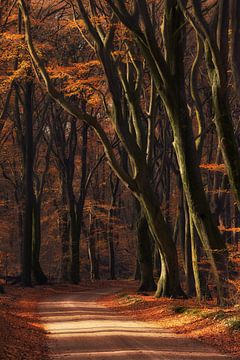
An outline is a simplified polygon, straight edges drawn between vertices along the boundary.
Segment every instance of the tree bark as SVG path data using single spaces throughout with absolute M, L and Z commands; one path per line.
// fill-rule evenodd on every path
M 141 277 L 140 284 L 137 292 L 151 291 L 155 291 L 157 288 L 154 280 L 153 273 L 153 243 L 146 218 L 142 212 L 138 203 L 137 205 L 138 210 L 137 231 L 137 246 L 138 262 L 140 267 L 140 271 Z
M 67 206 L 66 191 L 63 179 L 62 180 L 62 186 L 61 203 L 59 211 L 59 232 L 61 243 L 61 280 L 64 282 L 68 282 L 70 279 L 70 226 L 69 222 Z
M 98 259 L 96 253 L 96 238 L 94 232 L 94 218 L 93 220 L 91 215 L 90 220 L 89 230 L 88 239 L 88 252 L 90 264 L 90 276 L 91 280 L 98 280 L 100 279 L 99 272 L 99 268 Z
M 24 286 L 31 286 L 32 282 L 31 276 L 32 266 L 32 227 L 33 223 L 32 219 L 33 213 L 33 123 L 32 94 L 33 86 L 31 82 L 28 82 L 26 85 L 24 95 L 24 109 L 25 131 L 24 175 L 24 190 L 25 198 L 24 221 L 24 229 L 23 252 L 22 275 L 22 282 Z
M 48 279 L 44 273 L 40 264 L 40 260 L 41 238 L 41 201 L 39 201 L 34 195 L 33 202 L 33 241 L 32 254 L 33 258 L 32 259 L 32 268 L 34 276 L 36 281 L 39 285 L 43 285 L 47 283 Z
M 185 296 L 180 284 L 177 251 L 172 239 L 171 232 L 164 219 L 157 200 L 157 197 L 151 189 L 150 184 L 146 180 L 145 176 L 138 185 L 140 189 L 139 193 L 137 196 L 145 216 L 148 223 L 149 229 L 158 247 L 161 257 L 161 274 L 158 282 L 156 294 L 157 297 L 164 296 L 180 297 Z

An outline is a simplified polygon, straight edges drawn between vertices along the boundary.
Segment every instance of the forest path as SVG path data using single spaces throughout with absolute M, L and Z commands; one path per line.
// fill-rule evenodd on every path
M 227 357 L 218 353 L 213 349 L 199 342 L 184 338 L 183 336 L 173 333 L 165 329 L 160 329 L 149 323 L 140 321 L 136 321 L 119 314 L 105 307 L 97 302 L 99 296 L 113 292 L 111 289 L 102 289 L 75 293 L 57 294 L 46 299 L 39 304 L 39 311 L 44 327 L 48 332 L 48 343 L 51 351 L 52 359 L 84 359 L 113 360 L 117 359 L 128 360 L 146 359 L 153 360 L 211 360 L 230 359 Z

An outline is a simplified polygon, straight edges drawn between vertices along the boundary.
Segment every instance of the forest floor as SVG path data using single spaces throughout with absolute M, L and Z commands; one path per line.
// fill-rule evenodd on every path
M 48 351 L 46 335 L 44 329 L 40 323 L 40 319 L 37 313 L 37 306 L 40 294 L 42 295 L 42 291 L 38 288 L 23 289 L 19 287 L 11 286 L 6 286 L 4 295 L 0 294 L 0 360 L 48 360 Z
M 197 340 L 204 344 L 211 346 L 223 353 L 227 354 L 230 358 L 240 360 L 240 304 L 237 300 L 237 305 L 221 308 L 217 306 L 213 301 L 205 301 L 199 304 L 196 299 L 191 299 L 183 300 L 162 298 L 158 299 L 154 298 L 154 293 L 147 293 L 143 295 L 136 294 L 136 285 L 132 284 L 132 286 L 127 286 L 117 293 L 108 295 L 99 299 L 100 303 L 108 308 L 132 319 L 146 322 L 149 324 L 153 324 L 162 329 L 172 331 L 176 334 L 183 336 L 187 339 Z
M 216 307 L 210 302 L 199 305 L 193 300 L 155 299 L 150 293 L 145 296 L 136 294 L 136 282 L 131 281 L 111 282 L 104 281 L 91 284 L 87 283 L 76 286 L 65 285 L 38 287 L 28 289 L 6 286 L 6 295 L 0 296 L 0 360 L 46 360 L 50 358 L 65 359 L 141 359 L 168 359 L 174 360 L 193 359 L 197 360 L 206 359 L 210 360 L 240 358 L 240 332 L 239 328 L 240 310 L 238 306 L 221 309 Z M 225 357 L 221 356 L 218 351 L 232 354 Z

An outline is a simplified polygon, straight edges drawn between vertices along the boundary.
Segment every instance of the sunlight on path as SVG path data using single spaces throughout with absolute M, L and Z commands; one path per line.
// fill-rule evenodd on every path
M 101 295 L 113 291 L 104 289 L 101 291 L 97 290 L 84 292 L 63 294 L 54 296 L 45 301 L 40 303 L 39 310 L 44 326 L 49 333 L 49 345 L 53 359 L 92 359 L 105 360 L 109 359 L 133 360 L 137 359 L 168 360 L 214 360 L 227 359 L 229 358 L 218 353 L 214 350 L 203 344 L 184 338 L 183 336 L 172 333 L 167 330 L 161 329 L 140 321 L 134 321 L 118 314 L 96 303 L 96 299 Z

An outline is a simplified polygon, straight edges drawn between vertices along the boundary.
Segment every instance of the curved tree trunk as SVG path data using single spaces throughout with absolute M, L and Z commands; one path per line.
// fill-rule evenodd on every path
M 156 294 L 157 297 L 163 296 L 180 297 L 185 296 L 180 284 L 177 251 L 171 235 L 171 232 L 164 219 L 158 204 L 157 197 L 152 190 L 150 184 L 144 179 L 142 179 L 142 183 L 138 185 L 140 191 L 137 196 L 148 223 L 149 229 L 158 248 L 161 256 L 161 274 L 158 282 Z

